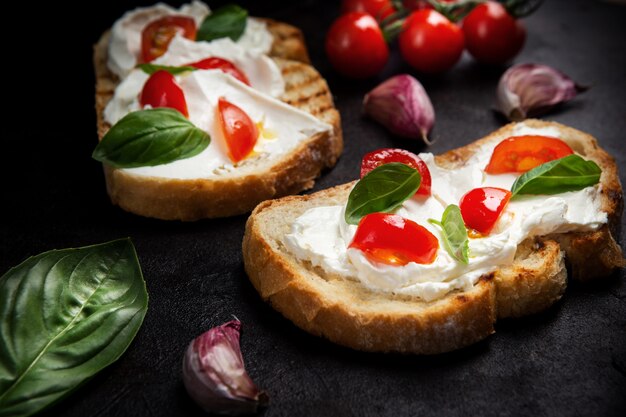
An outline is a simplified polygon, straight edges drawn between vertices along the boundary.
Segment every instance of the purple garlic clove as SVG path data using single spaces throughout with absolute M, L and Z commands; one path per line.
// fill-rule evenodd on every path
M 427 135 L 434 125 L 435 117 L 433 106 L 425 90 L 419 81 L 407 74 L 401 74 L 388 79 L 369 92 L 365 97 L 363 103 L 364 112 L 369 116 L 383 125 L 393 133 L 399 136 L 412 139 L 421 139 L 428 144 Z
M 216 413 L 230 415 L 238 415 L 256 413 L 259 407 L 267 406 L 268 400 L 267 395 L 258 389 L 245 370 L 243 359 L 240 348 L 240 335 L 241 321 L 234 320 L 209 330 L 192 341 L 188 347 L 183 360 L 183 378 L 184 384 L 189 394 L 199 406 L 209 413 Z
M 584 92 L 587 88 L 577 85 L 570 77 L 555 69 L 545 65 L 527 63 L 515 65 L 507 70 L 500 79 L 497 90 L 497 101 L 498 109 L 511 121 L 521 121 L 528 117 L 536 116 L 546 112 L 556 105 L 574 98 L 579 93 Z

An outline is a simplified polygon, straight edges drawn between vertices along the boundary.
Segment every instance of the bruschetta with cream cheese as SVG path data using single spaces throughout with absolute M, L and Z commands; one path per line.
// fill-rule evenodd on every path
M 343 148 L 340 119 L 326 82 L 309 63 L 301 32 L 292 26 L 268 20 L 248 17 L 245 11 L 233 5 L 211 12 L 204 3 L 195 1 L 178 9 L 161 4 L 129 11 L 100 40 L 94 50 L 99 143 L 93 157 L 103 163 L 107 189 L 113 203 L 132 213 L 161 219 L 186 221 L 241 214 L 252 210 L 260 201 L 299 192 L 310 187 L 323 168 L 333 167 Z M 219 22 L 226 14 L 229 23 L 226 27 Z
M 510 124 L 482 139 L 439 156 L 426 153 L 415 155 L 403 150 L 385 149 L 364 156 L 360 180 L 309 195 L 288 197 L 259 204 L 248 220 L 242 246 L 246 272 L 263 299 L 302 329 L 342 345 L 361 350 L 433 354 L 461 348 L 493 334 L 495 319 L 528 315 L 546 309 L 562 296 L 569 276 L 582 282 L 608 276 L 625 263 L 617 239 L 623 205 L 622 190 L 615 162 L 589 134 L 556 123 L 530 120 Z

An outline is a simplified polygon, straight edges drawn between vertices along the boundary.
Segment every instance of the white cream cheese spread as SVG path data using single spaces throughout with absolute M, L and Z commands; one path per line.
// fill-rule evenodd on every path
M 420 297 L 427 301 L 439 298 L 456 289 L 469 290 L 481 276 L 513 261 L 518 244 L 530 237 L 572 231 L 594 231 L 607 222 L 607 214 L 601 211 L 599 185 L 574 192 L 567 192 L 550 196 L 523 196 L 509 202 L 489 236 L 480 238 L 471 238 L 469 242 L 469 264 L 465 265 L 454 260 L 443 247 L 441 230 L 428 222 L 429 217 L 440 220 L 444 210 L 450 204 L 459 204 L 460 197 L 473 188 L 488 186 L 510 189 L 517 176 L 512 174 L 490 175 L 483 172 L 499 139 L 482 147 L 463 168 L 452 170 L 439 167 L 430 153 L 423 153 L 419 155 L 428 166 L 432 179 L 432 197 L 415 196 L 404 203 L 395 213 L 412 220 L 425 227 L 437 237 L 440 243 L 436 259 L 432 264 L 419 264 L 412 262 L 404 266 L 392 266 L 371 261 L 358 249 L 348 248 L 354 236 L 357 227 L 344 222 L 344 206 L 328 206 L 312 208 L 296 219 L 289 234 L 284 237 L 284 244 L 297 258 L 322 268 L 328 273 L 358 280 L 372 290 Z M 558 130 L 550 128 L 537 129 L 518 124 L 515 135 L 533 134 L 559 137 Z
M 194 18 L 197 28 L 210 13 L 210 9 L 202 2 L 194 0 L 191 4 L 182 5 L 178 10 L 162 3 L 147 7 L 138 8 L 127 12 L 113 24 L 109 46 L 107 67 L 122 80 L 137 66 L 141 50 L 141 33 L 148 23 L 168 15 L 182 15 Z M 273 36 L 268 30 L 264 22 L 254 18 L 247 18 L 246 28 L 242 36 L 238 39 L 237 44 L 246 50 L 256 54 L 265 54 L 270 51 L 273 41 Z
M 160 65 L 180 66 L 196 62 L 209 57 L 217 57 L 225 59 L 231 62 L 246 75 L 252 87 L 263 93 L 278 97 L 284 93 L 285 84 L 280 70 L 272 60 L 267 56 L 248 52 L 228 38 L 220 39 L 209 43 L 205 42 L 198 43 L 188 40 L 181 36 L 174 36 L 167 52 L 152 63 Z M 149 75 L 140 69 L 134 69 L 117 87 L 113 98 L 107 105 L 104 111 L 104 120 L 112 125 L 128 113 L 140 108 L 138 98 Z
M 190 121 L 197 127 L 209 133 L 212 142 L 205 150 L 196 156 L 162 165 L 123 169 L 123 171 L 139 175 L 177 179 L 191 179 L 212 178 L 231 172 L 241 175 L 245 174 L 247 166 L 255 167 L 249 161 L 271 162 L 293 149 L 304 140 L 317 133 L 331 130 L 332 126 L 319 120 L 310 114 L 293 107 L 251 88 L 219 70 L 200 70 L 175 76 L 185 95 Z M 243 160 L 236 168 L 228 157 L 227 146 L 217 119 L 217 103 L 220 96 L 244 110 L 251 119 L 260 126 L 261 135 L 253 151 L 253 155 Z M 113 124 L 130 111 L 139 110 L 139 104 L 136 91 L 131 95 L 127 94 L 129 90 L 123 87 L 124 83 L 132 81 L 130 77 L 118 87 L 118 91 L 105 112 L 106 120 Z M 122 112 L 120 101 L 130 99 L 129 103 Z

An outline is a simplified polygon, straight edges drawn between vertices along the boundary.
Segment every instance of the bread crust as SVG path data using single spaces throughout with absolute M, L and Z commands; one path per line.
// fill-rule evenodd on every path
M 557 127 L 571 146 L 601 166 L 602 207 L 608 214 L 608 225 L 593 233 L 570 233 L 528 239 L 518 247 L 513 264 L 482 277 L 471 291 L 455 291 L 438 300 L 426 302 L 414 297 L 393 295 L 369 290 L 357 281 L 327 275 L 323 270 L 297 260 L 282 244 L 282 237 L 296 218 L 310 207 L 345 203 L 353 182 L 305 196 L 294 196 L 264 202 L 257 206 L 247 221 L 243 244 L 244 265 L 249 278 L 263 299 L 302 329 L 335 342 L 358 350 L 428 354 L 440 353 L 460 348 L 482 339 L 493 333 L 493 325 L 497 318 L 518 317 L 542 311 L 561 298 L 567 283 L 566 257 L 573 269 L 570 275 L 577 279 L 587 279 L 590 268 L 598 268 L 602 273 L 594 273 L 593 278 L 603 276 L 624 264 L 621 249 L 613 238 L 610 225 L 619 224 L 622 210 L 621 187 L 614 160 L 598 146 L 595 139 L 581 132 L 556 123 L 530 120 L 525 123 L 534 127 Z M 484 142 L 504 139 L 512 134 L 515 124 L 510 124 L 482 139 L 436 157 L 437 164 L 449 167 L 462 166 Z M 588 251 L 583 258 L 579 251 Z
M 234 173 L 223 178 L 185 180 L 143 176 L 130 173 L 104 165 L 104 170 L 107 190 L 112 202 L 127 211 L 144 216 L 167 220 L 193 221 L 198 219 L 231 216 L 249 212 L 260 202 L 268 199 L 296 193 L 311 188 L 322 170 L 334 166 L 343 149 L 343 139 L 339 113 L 335 108 L 330 91 L 325 81 L 314 68 L 306 64 L 309 60 L 301 31 L 293 26 L 263 18 L 275 39 L 271 52 L 286 82 L 286 91 L 281 100 L 302 110 L 307 111 L 333 127 L 331 131 L 317 134 L 300 143 L 296 148 L 265 169 L 245 175 Z M 103 137 L 110 127 L 104 120 L 104 109 L 111 98 L 119 81 L 108 69 L 106 65 L 109 33 L 105 33 L 94 47 L 94 64 L 96 75 L 96 108 L 99 140 Z

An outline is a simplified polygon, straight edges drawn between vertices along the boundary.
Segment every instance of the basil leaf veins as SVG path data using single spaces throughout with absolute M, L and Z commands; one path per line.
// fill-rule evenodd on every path
M 415 194 L 421 183 L 421 176 L 417 170 L 402 163 L 387 163 L 374 169 L 357 182 L 349 196 L 345 213 L 345 221 L 349 224 L 358 224 L 361 218 L 368 214 L 376 212 L 390 212 L 399 206 L 406 200 Z
M 131 344 L 141 325 L 148 307 L 148 294 L 134 247 L 128 238 L 103 244 L 75 249 L 54 250 L 29 258 L 0 277 L 0 384 L 0 416 L 26 417 L 36 413 L 66 397 L 104 368 L 116 361 Z
M 469 244 L 468 233 L 465 225 L 462 216 L 459 206 L 452 204 L 447 206 L 443 213 L 441 221 L 431 219 L 427 220 L 432 224 L 439 226 L 442 230 L 443 234 L 444 246 L 446 250 L 453 258 L 462 263 L 469 264 Z
M 572 191 L 580 190 L 598 183 L 601 175 L 601 169 L 595 162 L 586 160 L 576 154 L 573 154 L 542 164 L 518 177 L 511 188 L 512 198 L 524 194 L 538 195 L 539 194 L 549 195 Z
M 127 168 L 159 165 L 194 156 L 203 151 L 210 144 L 210 136 L 204 131 L 195 126 L 178 111 L 170 108 L 156 108 L 131 112 L 115 124 L 105 135 L 92 154 L 93 158 L 116 168 Z
M 207 16 L 197 31 L 196 41 L 211 41 L 220 38 L 228 37 L 235 41 L 239 39 L 245 31 L 248 15 L 248 11 L 239 6 L 230 4 L 232 5 L 226 5 L 216 10 Z

